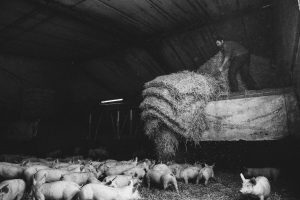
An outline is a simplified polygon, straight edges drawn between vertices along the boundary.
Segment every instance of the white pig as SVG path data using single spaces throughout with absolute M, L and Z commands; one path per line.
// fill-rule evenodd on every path
M 5 179 L 15 179 L 22 178 L 23 174 L 25 168 L 21 166 L 6 164 L 0 164 L 0 177 L 4 178 Z
M 166 165 L 164 164 L 158 164 L 153 166 L 152 170 L 156 170 L 163 171 L 167 173 L 172 173 L 171 169 Z
M 239 191 L 243 194 L 249 194 L 254 195 L 260 198 L 260 200 L 263 200 L 268 198 L 270 194 L 271 188 L 270 184 L 267 178 L 262 176 L 250 179 L 245 179 L 242 173 L 240 175 L 243 182 L 242 185 L 242 189 Z
M 33 185 L 32 189 L 35 199 L 36 200 L 43 200 L 47 199 L 56 200 L 72 200 L 77 195 L 80 190 L 80 186 L 77 184 L 73 182 L 65 181 L 58 181 L 50 183 L 42 183 L 46 181 L 38 182 L 34 179 L 33 180 Z
M 181 178 L 180 177 L 180 174 L 181 170 L 185 169 L 184 168 L 181 164 L 173 163 L 169 165 L 168 164 L 169 169 L 170 169 L 177 179 Z
M 70 171 L 58 169 L 41 169 L 34 175 L 34 179 L 38 180 L 36 181 L 41 181 L 44 176 L 47 177 L 43 180 L 46 182 L 52 182 L 60 180 L 61 176 L 67 174 L 71 173 L 72 172 L 81 172 L 79 171 Z
M 174 186 L 177 193 L 179 193 L 177 182 L 176 177 L 175 178 L 174 174 L 170 173 L 165 173 L 167 174 L 162 175 L 161 180 L 164 190 L 168 188 L 171 184 L 172 185 Z
M 7 180 L 0 183 L 0 199 L 3 200 L 21 200 L 23 196 L 26 186 L 25 182 L 21 179 L 14 179 L 10 180 Z
M 105 175 L 107 176 L 114 175 L 119 175 L 128 170 L 136 166 L 137 165 L 137 161 L 134 162 L 126 164 L 122 164 L 114 166 L 114 167 L 109 168 L 105 171 Z
M 62 175 L 60 180 L 65 181 L 70 181 L 78 184 L 79 185 L 83 185 L 89 182 L 93 182 L 95 179 L 93 178 L 96 178 L 94 174 L 89 172 L 77 172 L 73 173 L 67 174 Z
M 40 165 L 33 165 L 35 166 L 31 166 L 24 170 L 24 177 L 26 181 L 26 183 L 29 187 L 32 183 L 32 180 L 35 173 L 40 170 L 42 169 L 46 169 L 50 168 L 48 166 Z
M 192 179 L 196 179 L 196 184 L 200 183 L 199 182 L 199 177 L 200 179 L 199 175 L 201 168 L 199 167 L 192 166 L 181 170 L 179 174 L 179 178 L 184 180 L 187 185 L 188 183 L 188 181 Z
M 113 176 L 108 176 L 103 179 L 103 183 L 106 185 L 117 188 L 123 187 L 128 185 L 128 183 L 132 180 L 134 184 L 136 183 L 140 183 L 138 179 L 131 176 L 125 175 L 111 175 Z
M 115 188 L 100 184 L 88 184 L 82 187 L 81 191 L 79 193 L 79 200 L 130 200 L 141 199 L 140 195 L 137 189 L 138 184 L 134 184 L 134 182 L 130 180 L 129 185 L 121 188 Z
M 125 175 L 131 176 L 134 177 L 141 179 L 143 179 L 146 173 L 149 169 L 148 165 L 144 162 L 137 165 L 137 166 L 128 170 L 122 173 Z
M 203 179 L 205 180 L 204 184 L 207 185 L 210 178 L 216 178 L 214 177 L 214 173 L 213 169 L 215 165 L 216 164 L 214 164 L 210 166 L 206 164 L 205 163 L 205 167 L 200 170 L 198 179 L 197 181 L 201 180 L 199 179 Z
M 178 193 L 177 181 L 176 180 L 175 176 L 171 173 L 167 171 L 163 170 L 158 170 L 150 169 L 147 173 L 145 177 L 146 177 L 146 181 L 147 183 L 148 189 L 150 188 L 150 184 L 153 183 L 156 185 L 162 186 L 165 190 L 169 185 L 173 185 Z

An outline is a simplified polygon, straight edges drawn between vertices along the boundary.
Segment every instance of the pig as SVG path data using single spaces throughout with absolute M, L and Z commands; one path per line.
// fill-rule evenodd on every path
M 175 175 L 176 179 L 181 179 L 180 174 L 181 171 L 189 166 L 190 166 L 192 165 L 182 164 L 172 163 L 174 164 L 171 164 L 168 166 L 172 173 Z
M 163 171 L 168 173 L 172 173 L 171 169 L 166 165 L 164 164 L 156 164 L 158 165 L 154 165 L 152 169 L 153 170 Z
M 107 170 L 112 167 L 116 166 L 118 163 L 117 161 L 108 161 L 104 162 L 102 165 L 101 163 L 97 169 L 99 172 L 100 173 L 102 174 Z
M 21 166 L 8 164 L 0 164 L 0 177 L 4 179 L 15 179 L 22 178 L 23 174 L 25 168 Z
M 183 179 L 186 184 L 188 184 L 188 181 L 191 179 L 196 179 L 196 184 L 200 183 L 199 182 L 199 178 L 200 178 L 199 174 L 201 169 L 200 167 L 191 166 L 181 170 L 179 174 L 179 179 Z
M 167 171 L 163 170 L 158 170 L 150 169 L 145 176 L 148 188 L 149 190 L 150 188 L 150 184 L 153 183 L 156 185 L 160 185 L 161 186 L 165 189 L 170 185 L 172 185 L 174 186 L 177 193 L 178 193 L 178 189 L 177 182 L 175 176 L 171 173 Z
M 69 164 L 68 166 L 57 168 L 56 169 L 64 170 L 68 171 L 77 172 L 83 171 L 85 172 L 84 168 L 85 170 L 84 166 L 83 166 L 79 164 Z
M 29 187 L 32 183 L 32 180 L 35 173 L 40 170 L 43 169 L 49 169 L 49 167 L 48 166 L 40 165 L 35 165 L 31 166 L 24 170 L 24 174 L 23 172 L 24 176 L 23 174 L 25 181 L 26 179 L 26 183 Z
M 134 183 L 140 183 L 140 181 L 136 178 L 131 176 L 125 175 L 115 175 L 113 176 L 108 176 L 103 179 L 103 183 L 106 185 L 110 185 L 109 186 L 118 188 L 123 187 L 128 185 L 129 181 L 131 181 L 131 179 Z
M 156 162 L 154 161 L 156 160 L 152 160 L 145 158 L 147 159 L 145 159 L 141 162 L 145 162 L 148 166 L 149 169 L 154 166 Z
M 139 179 L 143 179 L 145 175 L 149 169 L 148 165 L 144 162 L 137 165 L 137 166 L 128 170 L 122 173 L 125 175 L 127 175 L 138 178 Z
M 119 188 L 115 188 L 100 184 L 88 184 L 82 187 L 81 191 L 80 191 L 78 196 L 80 200 L 117 200 L 115 199 L 122 200 L 130 200 L 141 199 L 141 197 L 137 189 L 138 185 L 133 183 L 135 182 L 131 181 L 130 180 L 129 185 Z
M 135 167 L 137 165 L 137 161 L 134 162 L 126 164 L 122 164 L 116 165 L 110 168 L 106 169 L 104 173 L 105 173 L 106 176 L 115 175 L 119 175 L 128 170 Z
M 45 160 L 34 161 L 26 160 L 28 161 L 23 161 L 21 165 L 21 166 L 28 167 L 36 165 L 41 165 L 48 166 L 48 167 L 52 166 L 52 163 Z
M 44 162 L 46 163 L 49 162 L 45 159 L 34 157 L 29 157 L 24 159 L 20 162 Z
M 83 166 L 79 169 L 83 172 L 89 172 L 94 174 L 96 178 L 100 178 L 99 177 L 102 173 L 102 172 L 97 170 L 96 168 L 89 164 L 87 164 Z
M 53 163 L 52 168 L 58 169 L 62 168 L 66 168 L 68 167 L 73 163 L 60 162 L 57 160 L 56 159 Z
M 0 162 L 0 166 L 3 165 L 14 166 L 18 166 L 18 167 L 22 165 L 14 163 L 6 162 Z
M 72 172 L 81 172 L 79 171 L 70 171 L 58 169 L 41 169 L 34 175 L 34 179 L 40 182 L 45 175 L 45 179 L 43 179 L 47 182 L 50 182 L 59 181 L 62 175 L 68 174 Z
M 96 178 L 94 174 L 89 172 L 74 172 L 76 173 L 65 174 L 61 176 L 60 180 L 63 181 L 70 181 L 75 183 L 79 185 L 86 185 L 84 184 L 94 182 Z
M 112 159 L 108 159 L 104 161 L 105 163 L 114 162 L 119 162 L 116 160 Z
M 270 194 L 271 188 L 270 184 L 267 178 L 262 176 L 259 176 L 255 178 L 249 179 L 245 179 L 242 173 L 241 172 L 240 176 L 242 180 L 243 181 L 241 190 L 239 191 L 243 194 L 250 194 L 256 196 L 260 198 L 260 200 L 263 200 L 268 198 Z
M 14 179 L 10 180 L 7 180 L 0 183 L 0 199 L 3 200 L 21 200 L 25 191 L 26 186 L 25 182 L 21 179 Z
M 136 158 L 131 160 L 125 161 L 118 161 L 118 165 L 131 164 L 136 163 L 137 165 L 138 161 L 138 159 L 136 156 Z
M 204 179 L 205 183 L 204 181 L 205 186 L 207 185 L 210 178 L 216 178 L 214 177 L 214 173 L 213 169 L 215 165 L 216 164 L 214 164 L 210 166 L 206 164 L 205 163 L 205 167 L 201 169 L 199 173 L 199 177 L 197 177 L 197 179 L 198 183 L 200 179 Z
M 278 181 L 277 180 L 280 174 L 280 170 L 277 168 L 245 168 L 244 173 L 245 176 L 248 177 L 264 176 L 274 181 Z
M 36 200 L 43 200 L 47 199 L 56 200 L 70 200 L 75 199 L 80 190 L 80 186 L 77 184 L 73 182 L 67 181 L 58 181 L 50 183 L 43 183 L 46 181 L 44 180 L 41 182 L 37 182 L 34 178 L 33 180 L 33 185 L 32 189 L 35 199 Z
M 92 165 L 96 170 L 100 165 L 104 164 L 104 162 L 96 161 L 90 161 L 89 164 Z
M 162 174 L 161 180 L 163 187 L 164 191 L 165 190 L 171 185 L 173 185 L 174 186 L 177 193 L 179 193 L 177 182 L 176 178 L 173 173 L 167 173 L 163 175 Z

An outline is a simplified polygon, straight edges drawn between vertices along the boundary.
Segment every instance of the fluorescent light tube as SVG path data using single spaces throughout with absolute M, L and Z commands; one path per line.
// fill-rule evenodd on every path
M 107 100 L 101 101 L 101 104 L 111 103 L 114 102 L 118 102 L 123 101 L 122 97 L 121 99 L 117 99 Z

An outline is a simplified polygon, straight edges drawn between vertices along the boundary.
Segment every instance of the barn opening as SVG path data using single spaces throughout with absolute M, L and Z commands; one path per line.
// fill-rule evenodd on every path
M 215 43 L 218 36 L 222 36 L 226 40 L 233 40 L 245 46 L 250 52 L 250 73 L 260 89 L 253 91 L 242 89 L 238 92 L 208 103 L 206 112 L 220 121 L 209 123 L 213 131 L 204 136 L 198 145 L 183 139 L 178 139 L 179 144 L 175 155 L 171 160 L 182 163 L 193 163 L 197 161 L 215 163 L 220 169 L 237 170 L 244 166 L 276 166 L 287 172 L 287 176 L 296 179 L 291 171 L 298 174 L 299 120 L 298 103 L 300 80 L 299 0 L 198 0 L 192 1 L 168 0 L 164 1 L 142 0 L 138 1 L 96 0 L 46 0 L 15 1 L 3 0 L 0 3 L 0 130 L 1 139 L 0 152 L 3 161 L 10 156 L 18 160 L 20 156 L 52 157 L 61 158 L 82 155 L 86 158 L 127 160 L 135 157 L 157 159 L 158 155 L 155 140 L 145 133 L 145 122 L 142 118 L 141 104 L 145 98 L 145 84 L 160 76 L 168 75 L 186 70 L 196 72 L 219 51 Z M 238 105 L 251 111 L 252 117 L 261 112 L 260 118 L 255 118 L 258 127 L 226 126 L 216 113 L 220 114 L 224 108 L 223 118 L 230 110 L 236 118 L 237 122 L 251 115 L 243 111 L 233 111 Z M 103 157 L 89 156 L 90 149 L 102 148 Z M 103 100 L 123 99 L 103 104 Z M 179 122 L 183 122 L 187 117 L 179 118 Z M 268 107 L 271 100 L 275 106 Z M 272 113 L 264 116 L 263 111 Z M 296 185 L 290 184 L 289 189 Z

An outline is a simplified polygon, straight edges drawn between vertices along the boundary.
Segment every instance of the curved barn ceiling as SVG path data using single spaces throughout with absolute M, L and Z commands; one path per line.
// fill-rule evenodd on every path
M 216 35 L 220 34 L 236 40 L 246 45 L 251 45 L 251 50 L 258 55 L 269 57 L 272 53 L 269 47 L 273 45 L 269 35 L 272 27 L 266 25 L 271 24 L 272 0 L 121 0 L 12 0 L 0 0 L 0 53 L 4 55 L 11 55 L 29 57 L 46 62 L 54 67 L 49 67 L 36 78 L 32 78 L 28 87 L 46 87 L 70 92 L 73 102 L 86 101 L 90 102 L 102 99 L 120 97 L 134 97 L 140 95 L 143 84 L 157 76 L 187 69 L 194 70 L 217 52 L 214 41 Z M 5 75 L 15 72 L 20 80 L 29 75 L 20 74 L 18 70 L 7 68 L 6 62 L 2 62 L 0 68 L 6 70 Z M 23 61 L 23 65 L 14 64 L 18 67 L 24 66 L 30 74 L 31 67 Z M 10 92 L 8 96 L 12 96 L 13 92 Z M 38 68 L 44 64 L 38 64 Z M 52 69 L 53 73 L 47 73 Z
M 132 45 L 139 44 L 144 41 L 161 36 L 185 31 L 186 28 L 206 26 L 219 20 L 246 12 L 256 11 L 266 5 L 270 2 L 259 0 L 188 0 L 184 1 L 180 0 L 126 0 L 122 1 L 116 0 L 30 0 L 26 1 L 22 0 L 1 0 L 0 27 L 0 46 L 1 50 L 10 53 L 15 53 L 54 58 L 84 58 L 106 54 L 120 48 L 124 48 Z

